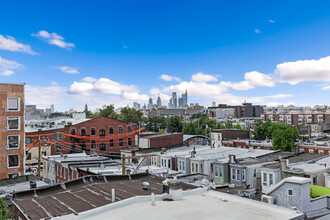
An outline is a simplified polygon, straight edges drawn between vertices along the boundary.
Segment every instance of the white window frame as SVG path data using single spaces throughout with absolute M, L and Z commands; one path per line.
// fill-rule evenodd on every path
M 240 169 L 236 169 L 236 180 L 240 181 L 241 180 L 240 173 Z
M 272 173 L 268 173 L 268 185 L 272 186 L 273 184 L 274 186 L 274 174 Z M 272 175 L 272 184 L 271 182 L 271 178 L 270 178 Z
M 289 188 L 287 191 L 287 195 L 290 197 L 293 197 L 293 193 L 293 189 Z M 292 192 L 292 195 L 289 194 L 289 190 L 290 191 Z
M 267 186 L 268 186 L 268 173 L 263 173 L 262 176 L 262 185 Z M 266 181 L 265 179 L 266 176 Z
M 19 168 L 20 166 L 20 158 L 19 154 L 8 154 L 7 157 L 7 168 L 15 168 Z M 12 166 L 10 167 L 9 164 L 9 156 L 13 156 L 11 155 L 17 155 L 18 157 L 18 166 Z
M 223 176 L 223 167 L 221 165 L 219 168 L 219 177 L 222 178 Z
M 20 135 L 8 135 L 7 138 L 7 144 L 6 148 L 9 150 L 10 149 L 19 149 L 20 147 Z M 12 137 L 10 136 L 18 136 L 18 147 L 12 148 L 9 147 L 9 141 L 8 137 Z
M 12 97 L 8 97 L 7 99 L 7 103 L 6 112 L 19 112 L 20 110 L 20 98 Z M 8 99 L 17 99 L 18 101 L 18 110 L 9 110 L 8 104 L 8 102 L 9 104 Z
M 192 165 L 191 168 L 191 172 L 194 173 L 194 167 L 195 163 L 190 164 Z
M 7 130 L 20 130 L 20 116 L 8 116 L 7 119 Z M 9 125 L 8 120 L 10 118 L 18 118 L 18 129 L 9 129 Z
M 242 181 L 246 181 L 246 170 L 244 168 L 242 171 Z
M 215 177 L 219 177 L 218 168 L 219 167 L 215 166 Z
M 236 180 L 236 169 L 235 168 L 231 168 L 231 179 Z

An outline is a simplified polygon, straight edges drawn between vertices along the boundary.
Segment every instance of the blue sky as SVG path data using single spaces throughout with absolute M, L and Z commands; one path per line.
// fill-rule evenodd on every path
M 58 110 L 74 108 L 82 109 L 86 101 L 92 109 L 108 104 L 114 103 L 116 107 L 130 105 L 135 101 L 146 104 L 149 97 L 156 98 L 159 94 L 166 105 L 172 90 L 181 93 L 188 89 L 189 102 L 198 102 L 204 105 L 211 105 L 212 100 L 218 103 L 238 104 L 246 100 L 254 103 L 271 105 L 284 104 L 306 105 L 329 104 L 328 98 L 330 89 L 330 1 L 167 1 L 153 1 L 146 1 L 37 1 L 0 1 L 0 82 L 9 82 L 26 83 L 26 103 L 46 107 L 53 103 Z

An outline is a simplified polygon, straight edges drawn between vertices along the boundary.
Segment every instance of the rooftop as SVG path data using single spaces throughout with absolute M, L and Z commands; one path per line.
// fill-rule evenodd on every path
M 162 182 L 164 179 L 156 176 L 137 174 L 139 175 L 131 175 L 131 180 L 126 176 L 90 176 L 68 182 L 62 185 L 60 184 L 36 189 L 14 194 L 14 201 L 25 213 L 26 217 L 33 219 L 39 219 L 49 217 L 53 217 L 83 212 L 112 203 L 111 202 L 111 192 L 113 187 L 115 190 L 116 202 L 135 196 L 150 195 L 151 193 L 160 194 L 163 192 L 163 187 Z M 150 184 L 148 190 L 142 190 L 142 182 L 147 182 Z M 184 190 L 193 188 L 195 187 L 184 184 Z
M 137 198 L 132 198 L 117 204 L 111 204 L 100 208 L 76 215 L 65 216 L 61 219 L 87 219 L 91 220 L 95 219 L 107 219 L 110 215 L 112 219 L 135 219 L 140 216 L 147 220 L 156 219 L 160 217 L 163 219 L 178 219 L 182 220 L 203 219 L 249 219 L 258 220 L 271 219 L 275 220 L 294 219 L 304 219 L 304 214 L 291 209 L 269 204 L 219 192 L 211 191 L 206 192 L 202 189 L 195 189 L 184 193 L 183 199 L 170 201 L 164 200 L 164 196 L 156 196 L 155 205 L 151 205 L 150 196 L 146 196 Z

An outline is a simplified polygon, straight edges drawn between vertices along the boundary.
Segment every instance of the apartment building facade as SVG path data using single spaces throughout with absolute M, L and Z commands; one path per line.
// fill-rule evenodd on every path
M 0 179 L 10 178 L 16 175 L 24 175 L 25 159 L 25 151 L 24 116 L 24 84 L 14 84 L 0 83 Z

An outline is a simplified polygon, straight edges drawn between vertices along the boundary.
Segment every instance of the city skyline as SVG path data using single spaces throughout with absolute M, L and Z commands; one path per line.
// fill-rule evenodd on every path
M 92 5 L 81 1 L 82 10 L 75 10 L 76 4 L 62 1 L 66 7 L 41 1 L 37 4 L 21 2 L 17 8 L 14 1 L 0 3 L 0 18 L 4 21 L 0 33 L 0 82 L 26 83 L 26 103 L 45 108 L 54 103 L 59 111 L 72 108 L 83 111 L 84 103 L 88 103 L 90 109 L 96 109 L 107 103 L 113 103 L 118 107 L 132 106 L 134 102 L 147 104 L 150 96 L 154 101 L 160 96 L 162 104 L 168 103 L 173 91 L 179 95 L 188 90 L 190 103 L 199 103 L 208 107 L 213 103 L 240 104 L 244 101 L 271 106 L 280 104 L 302 106 L 311 106 L 319 104 L 329 104 L 327 98 L 330 88 L 330 48 L 329 39 L 330 31 L 327 27 L 330 20 L 328 10 L 330 3 L 322 0 L 315 5 L 311 2 L 302 4 L 298 1 L 286 2 L 283 8 L 283 2 L 272 3 L 272 7 L 262 1 L 257 4 L 252 4 L 241 1 L 226 3 L 216 1 L 203 4 L 169 1 L 162 3 L 155 3 L 151 1 L 135 2 L 107 2 L 97 1 Z M 72 19 L 73 10 L 76 19 Z

